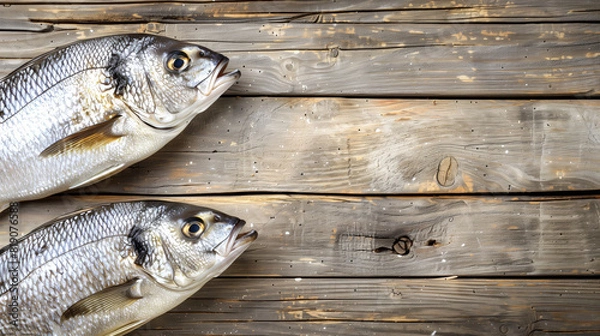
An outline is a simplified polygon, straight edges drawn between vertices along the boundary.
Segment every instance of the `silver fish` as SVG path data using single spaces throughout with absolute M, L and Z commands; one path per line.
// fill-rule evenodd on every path
M 91 184 L 114 174 L 154 153 L 180 133 L 195 116 L 205 110 L 241 76 L 238 70 L 224 73 L 229 60 L 222 55 L 200 46 L 158 36 L 138 34 L 110 36 L 82 41 L 60 48 L 31 60 L 0 81 L 0 211 L 6 208 L 8 203 L 41 198 L 58 192 Z
M 44 225 L 19 240 L 13 241 L 0 251 L 0 310 L 0 335 L 123 335 L 176 306 L 201 288 L 206 282 L 222 273 L 234 260 L 242 254 L 257 237 L 255 230 L 240 235 L 244 221 L 217 211 L 187 204 L 152 201 L 139 201 L 109 204 L 62 217 Z

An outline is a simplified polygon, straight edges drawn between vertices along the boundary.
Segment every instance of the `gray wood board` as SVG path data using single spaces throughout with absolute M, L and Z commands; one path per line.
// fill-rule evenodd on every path
M 400 96 L 429 97 L 495 97 L 570 96 L 595 97 L 600 90 L 600 31 L 596 24 L 565 24 L 498 25 L 492 24 L 446 25 L 378 24 L 273 24 L 229 25 L 135 25 L 124 27 L 115 25 L 96 29 L 92 26 L 72 26 L 68 29 L 43 33 L 3 32 L 0 37 L 5 47 L 0 47 L 0 75 L 4 76 L 28 58 L 81 38 L 125 32 L 152 32 L 195 41 L 222 52 L 231 58 L 231 66 L 242 70 L 242 79 L 228 91 L 229 95 L 342 96 L 396 97 Z
M 54 217 L 95 204 L 153 197 L 208 206 L 245 219 L 259 234 L 258 240 L 227 271 L 173 311 L 150 322 L 131 335 L 392 335 L 600 335 L 600 281 L 598 277 L 600 247 L 599 146 L 600 100 L 577 100 L 600 97 L 600 2 L 593 0 L 565 0 L 357 1 L 106 1 L 25 0 L 4 5 L 0 11 L 0 77 L 29 59 L 57 47 L 86 38 L 123 33 L 153 33 L 195 42 L 226 54 L 243 75 L 222 100 L 194 120 L 185 132 L 159 153 L 100 184 L 42 200 L 20 204 L 18 229 L 21 235 Z M 8 241 L 7 213 L 0 215 L 0 246 Z
M 597 274 L 600 263 L 600 200 L 593 198 L 571 199 L 542 199 L 498 197 L 384 197 L 350 197 L 259 195 L 253 196 L 217 196 L 168 198 L 215 208 L 246 220 L 248 229 L 253 228 L 259 232 L 259 239 L 224 273 L 230 276 L 259 277 L 387 277 L 392 276 L 415 277 L 460 276 L 589 276 Z M 60 195 L 42 201 L 22 203 L 19 212 L 19 232 L 24 233 L 56 216 L 94 204 L 123 200 L 128 198 L 95 196 L 79 197 Z M 405 235 L 412 241 L 412 245 L 403 256 L 391 251 L 396 240 Z M 7 242 L 7 214 L 0 216 L 2 245 Z
M 115 176 L 90 188 L 89 192 L 144 194 L 199 194 L 233 192 L 278 192 L 366 194 L 528 192 L 581 191 L 600 189 L 600 134 L 598 128 L 600 121 L 600 102 L 593 100 L 417 100 L 316 98 L 265 98 L 222 98 L 206 112 L 198 116 L 182 134 L 158 153 Z
M 597 21 L 597 12 L 600 8 L 598 1 L 588 0 L 574 0 L 570 1 L 550 0 L 542 2 L 532 0 L 497 1 L 491 0 L 468 0 L 454 1 L 450 0 L 420 1 L 403 0 L 393 1 L 372 0 L 368 1 L 191 1 L 180 2 L 166 1 L 132 1 L 115 0 L 101 1 L 95 0 L 77 3 L 67 0 L 22 0 L 5 5 L 0 14 L 0 18 L 15 18 L 25 20 L 52 22 L 136 22 L 153 21 L 172 22 L 191 21 L 214 22 L 247 22 L 251 21 L 274 22 L 288 22 L 292 21 L 309 22 L 436 22 L 440 23 L 449 22 L 461 23 L 468 22 L 526 22 Z M 31 3 L 36 5 L 36 11 L 28 11 Z
M 592 334 L 600 332 L 600 323 L 597 318 L 600 311 L 600 280 L 573 280 L 457 279 L 350 279 L 296 278 L 286 279 L 274 278 L 244 279 L 218 278 L 209 283 L 194 296 L 172 311 L 147 324 L 131 335 L 220 335 L 232 333 L 244 335 L 388 335 L 392 333 L 410 335 L 536 335 L 553 332 L 561 334 L 582 333 Z
M 600 39 L 596 37 L 600 32 L 596 24 L 589 23 L 537 24 L 470 24 L 466 25 L 450 24 L 315 24 L 293 23 L 249 23 L 203 24 L 194 23 L 178 24 L 146 23 L 148 24 L 63 24 L 54 26 L 54 31 L 28 32 L 0 31 L 0 57 L 11 58 L 34 57 L 41 53 L 49 51 L 56 47 L 85 39 L 115 34 L 134 33 L 152 33 L 201 44 L 221 52 L 232 52 L 304 50 L 328 50 L 336 48 L 340 51 L 357 50 L 370 50 L 407 48 L 412 49 L 423 47 L 484 47 L 515 46 L 525 41 L 531 41 L 545 47 L 547 59 L 556 56 L 555 61 L 559 61 L 559 50 L 568 51 L 565 47 L 576 43 L 593 47 Z

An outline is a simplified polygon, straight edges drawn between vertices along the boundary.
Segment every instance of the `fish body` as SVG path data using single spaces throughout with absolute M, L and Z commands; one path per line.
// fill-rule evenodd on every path
M 60 48 L 31 60 L 0 81 L 0 190 L 0 210 L 7 207 L 7 203 L 41 198 L 59 192 L 91 184 L 114 174 L 154 153 L 179 134 L 196 115 L 206 109 L 240 77 L 240 71 L 224 73 L 229 59 L 204 47 L 158 36 L 137 34 L 110 36 L 82 41 Z
M 0 250 L 0 310 L 0 335 L 122 335 L 176 306 L 199 289 L 208 281 L 225 270 L 258 237 L 255 231 L 239 234 L 245 222 L 217 211 L 188 204 L 152 201 L 140 201 L 108 204 L 59 218 L 42 226 Z

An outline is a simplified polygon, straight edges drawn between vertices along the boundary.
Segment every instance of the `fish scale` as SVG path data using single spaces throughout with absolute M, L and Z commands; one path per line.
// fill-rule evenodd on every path
M 133 265 L 132 261 L 123 265 L 117 250 L 114 249 L 114 240 L 124 240 L 139 210 L 133 203 L 119 206 L 105 208 L 107 213 L 112 217 L 112 221 L 106 221 L 106 216 L 99 216 L 88 211 L 52 226 L 41 228 L 34 232 L 30 239 L 23 241 L 17 245 L 20 264 L 18 289 L 20 293 L 19 306 L 22 310 L 21 323 L 21 333 L 51 333 L 51 329 L 41 329 L 36 326 L 43 321 L 60 319 L 60 313 L 79 300 L 105 288 L 122 283 L 127 276 L 132 276 L 134 269 L 122 266 Z M 0 288 L 0 307 L 8 307 L 10 281 L 7 277 L 10 254 L 0 252 L 0 277 L 2 284 Z M 10 326 L 7 314 L 0 314 L 0 331 L 7 333 L 9 329 L 3 330 L 1 326 Z M 41 254 L 36 253 L 36 242 L 42 242 L 48 246 Z M 40 302 L 55 302 L 58 306 L 47 310 L 43 305 L 34 305 Z M 85 276 L 92 273 L 95 268 L 104 271 L 101 277 Z M 41 293 L 43 300 L 35 300 Z
M 50 333 L 49 329 L 40 329 L 35 326 L 49 320 L 60 321 L 60 314 L 74 303 L 105 288 L 120 284 L 137 274 L 133 273 L 132 261 L 124 265 L 119 262 L 117 251 L 107 248 L 106 244 L 110 243 L 110 239 L 102 243 L 96 243 L 93 248 L 88 246 L 81 247 L 76 250 L 65 251 L 60 257 L 56 257 L 53 261 L 56 267 L 57 272 L 50 272 L 43 268 L 35 270 L 29 277 L 34 277 L 48 284 L 40 289 L 46 293 L 43 302 L 56 302 L 57 306 L 49 310 L 45 309 L 44 305 L 39 305 L 29 308 L 27 302 L 34 301 L 35 295 L 39 295 L 40 288 L 32 288 L 22 299 L 23 305 L 22 332 L 37 332 Z M 72 335 L 85 335 L 90 326 L 78 320 L 77 326 L 64 326 Z M 84 276 L 92 273 L 93 269 L 101 269 L 106 271 L 98 277 Z M 33 316 L 29 321 L 25 316 Z M 80 275 L 73 278 L 73 274 Z M 29 329 L 27 325 L 33 326 Z M 131 267 L 122 267 L 127 265 Z
M 194 117 L 205 110 L 240 77 L 239 71 L 224 72 L 228 62 L 226 57 L 201 46 L 158 36 L 139 34 L 110 36 L 81 41 L 55 50 L 35 58 L 14 71 L 0 81 L 0 189 L 0 211 L 6 208 L 8 203 L 42 198 L 59 192 L 91 184 L 113 175 L 129 166 L 150 156 L 182 132 Z M 185 57 L 186 67 L 181 69 L 168 68 L 172 57 Z M 0 222 L 0 245 L 7 244 L 7 225 Z
M 53 226 L 46 228 L 42 228 L 32 231 L 31 238 L 38 243 L 36 244 L 25 245 L 19 248 L 19 253 L 18 260 L 28 260 L 21 268 L 24 274 L 28 274 L 42 265 L 47 263 L 58 255 L 65 253 L 70 248 L 84 244 L 91 243 L 100 237 L 111 236 L 115 235 L 120 236 L 127 234 L 126 228 L 132 224 L 133 218 L 125 212 L 134 212 L 137 210 L 133 208 L 125 209 L 115 208 L 107 211 L 114 219 L 124 223 L 124 225 L 110 225 L 111 222 L 88 211 L 79 214 L 66 220 L 60 222 Z M 8 262 L 0 262 L 0 274 L 4 274 L 8 273 Z M 4 293 L 7 289 L 7 284 L 0 284 L 0 293 Z M 46 246 L 41 254 L 35 252 L 41 246 Z M 2 255 L 0 258 L 7 258 L 7 255 Z
M 245 222 L 215 210 L 186 204 L 154 201 L 140 201 L 109 204 L 59 218 L 40 227 L 17 242 L 0 250 L 0 310 L 0 335 L 26 334 L 41 335 L 107 335 L 120 334 L 121 329 L 127 331 L 169 310 L 190 296 L 209 280 L 223 271 L 243 252 L 256 237 L 255 231 L 237 236 Z M 202 235 L 191 237 L 184 229 L 191 221 L 193 223 L 202 223 Z M 11 307 L 18 307 L 15 315 Z M 138 263 L 139 256 L 143 261 Z
M 55 52 L 39 56 L 43 61 L 39 63 L 34 63 L 36 67 L 26 64 L 7 76 L 0 84 L 0 109 L 5 112 L 0 122 L 3 122 L 22 109 L 25 105 L 48 89 L 56 85 L 63 79 L 90 68 L 90 63 L 100 66 L 107 63 L 109 54 L 100 52 L 90 52 L 88 44 L 74 44 L 68 47 Z M 127 40 L 119 41 L 119 36 L 95 41 L 100 44 L 99 49 L 116 50 L 122 49 Z M 69 58 L 69 65 L 65 65 L 65 58 Z

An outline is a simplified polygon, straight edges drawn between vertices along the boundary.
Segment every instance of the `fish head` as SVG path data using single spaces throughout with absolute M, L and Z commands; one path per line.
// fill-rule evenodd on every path
M 124 71 L 129 88 L 122 97 L 125 102 L 138 117 L 147 124 L 155 128 L 162 129 L 186 125 L 195 116 L 204 111 L 238 80 L 241 75 L 239 70 L 225 72 L 229 62 L 228 58 L 216 52 L 202 46 L 159 36 L 152 36 L 152 42 L 142 49 L 133 57 L 127 57 L 132 63 L 128 67 L 137 71 Z
M 150 225 L 145 229 L 141 229 L 130 235 L 134 249 L 138 250 L 136 263 L 158 283 L 167 288 L 178 291 L 196 291 L 211 279 L 219 275 L 233 263 L 250 245 L 257 237 L 257 232 L 253 230 L 246 233 L 241 233 L 245 224 L 243 220 L 212 209 L 183 204 L 172 204 Z M 140 260 L 140 252 L 145 255 Z

